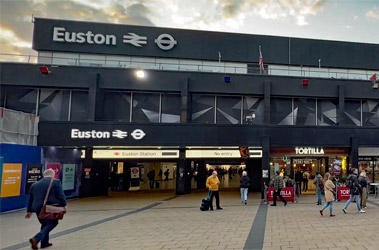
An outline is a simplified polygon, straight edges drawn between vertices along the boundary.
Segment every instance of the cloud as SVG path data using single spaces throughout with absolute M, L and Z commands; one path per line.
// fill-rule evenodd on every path
M 377 7 L 373 7 L 373 8 L 369 10 L 366 14 L 366 17 L 370 19 L 372 19 L 376 21 L 379 20 L 379 8 Z
M 92 1 L 76 0 L 2 0 L 0 4 L 0 25 L 1 29 L 7 31 L 9 35 L 0 37 L 0 52 L 5 53 L 21 53 L 36 54 L 31 48 L 33 26 L 32 21 L 32 14 L 37 17 L 41 17 L 62 19 L 105 22 L 138 25 L 145 25 L 152 26 L 155 24 L 149 19 L 156 15 L 153 8 L 144 4 L 143 1 L 134 2 L 128 1 L 111 1 L 96 0 Z

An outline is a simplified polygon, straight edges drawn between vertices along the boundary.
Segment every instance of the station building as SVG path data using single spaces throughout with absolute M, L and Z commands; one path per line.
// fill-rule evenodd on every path
M 178 194 L 187 194 L 192 190 L 205 188 L 205 181 L 211 169 L 218 169 L 222 175 L 224 187 L 239 187 L 238 169 L 245 169 L 252 180 L 251 190 L 260 191 L 277 169 L 287 176 L 293 176 L 296 170 L 307 171 L 312 175 L 329 172 L 343 180 L 352 166 L 367 172 L 370 179 L 379 183 L 379 92 L 374 74 L 379 74 L 379 44 L 370 44 L 297 38 L 123 25 L 36 18 L 34 22 L 33 47 L 38 53 L 37 64 L 1 62 L 1 107 L 35 114 L 40 117 L 38 143 L 42 148 L 42 164 L 74 164 L 76 168 L 75 188 L 79 188 L 79 196 L 107 195 L 111 186 L 117 190 L 172 189 Z M 259 66 L 260 49 L 263 57 L 263 68 Z

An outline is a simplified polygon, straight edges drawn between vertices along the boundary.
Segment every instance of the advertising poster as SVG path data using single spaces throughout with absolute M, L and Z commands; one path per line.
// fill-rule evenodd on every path
M 75 179 L 76 165 L 74 164 L 63 164 L 62 175 L 62 186 L 63 190 L 73 190 L 75 185 Z
M 130 168 L 131 172 L 131 179 L 139 179 L 140 177 L 140 172 L 139 167 L 132 167 Z
M 294 202 L 294 188 L 292 187 L 284 187 L 280 192 L 283 198 L 288 202 Z M 268 201 L 273 201 L 274 190 L 276 189 L 272 188 L 268 188 Z M 277 201 L 280 201 L 280 199 L 281 198 L 277 197 Z
M 59 163 L 55 163 L 51 164 L 47 164 L 46 169 L 51 169 L 55 171 L 55 177 L 53 178 L 57 179 L 60 179 L 60 167 L 61 167 Z
M 20 194 L 21 183 L 22 169 L 22 164 L 14 164 L 4 163 L 3 166 L 2 176 L 1 187 L 1 197 L 6 197 L 19 196 Z
M 342 174 L 342 159 L 338 158 L 335 158 L 333 161 L 333 165 L 332 172 L 331 170 L 332 175 L 339 176 L 343 175 Z
M 338 197 L 338 200 L 346 200 L 350 199 L 350 189 L 347 187 L 338 187 L 337 193 Z
M 29 194 L 30 186 L 31 188 L 32 184 L 38 181 L 42 178 L 42 165 L 40 164 L 28 164 L 27 167 L 26 183 L 25 192 L 27 194 Z

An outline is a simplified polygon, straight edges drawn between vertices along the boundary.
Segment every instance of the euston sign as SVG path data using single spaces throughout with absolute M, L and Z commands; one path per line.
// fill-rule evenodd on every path
M 120 130 L 115 130 L 111 132 L 107 131 L 98 131 L 94 130 L 88 131 L 82 131 L 78 129 L 71 129 L 71 138 L 74 139 L 108 139 L 112 137 L 115 138 L 123 139 L 127 137 L 128 137 L 128 132 Z M 146 135 L 144 131 L 140 129 L 136 129 L 130 133 L 131 137 L 136 140 L 140 140 L 144 138 Z
M 57 42 L 68 43 L 90 44 L 117 46 L 117 39 L 116 35 L 112 34 L 100 34 L 102 33 L 95 34 L 91 31 L 81 32 L 72 32 L 68 31 L 63 27 L 53 27 L 53 41 Z M 163 50 L 171 50 L 177 43 L 173 36 L 169 34 L 160 34 L 154 41 L 159 48 Z M 143 36 L 133 33 L 128 33 L 128 35 L 123 35 L 123 44 L 129 44 L 136 47 L 141 47 L 147 45 L 147 36 Z
M 321 147 L 296 147 L 295 149 L 296 155 L 324 155 L 324 149 Z

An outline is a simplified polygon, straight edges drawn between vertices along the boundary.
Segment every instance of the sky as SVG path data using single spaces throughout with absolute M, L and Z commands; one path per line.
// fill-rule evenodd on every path
M 282 36 L 368 43 L 379 44 L 379 0 L 139 0 L 0 0 L 0 58 L 2 53 L 22 55 L 36 55 L 36 51 L 31 50 L 33 29 L 32 16 L 48 18 L 84 21 L 94 21 L 99 22 L 188 29 Z

